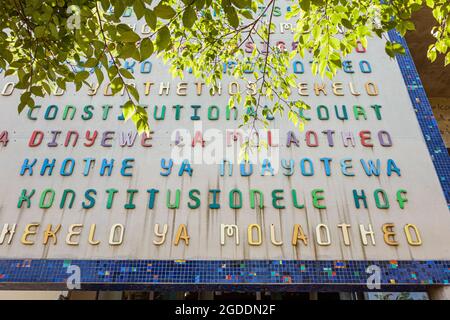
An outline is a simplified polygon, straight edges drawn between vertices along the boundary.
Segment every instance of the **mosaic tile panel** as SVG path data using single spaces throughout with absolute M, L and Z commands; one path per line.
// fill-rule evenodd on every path
M 368 266 L 375 265 L 381 268 L 381 283 L 385 285 L 413 285 L 417 286 L 450 284 L 450 261 L 362 261 L 262 260 L 148 260 L 0 260 L 0 284 L 29 283 L 65 284 L 71 272 L 68 273 L 68 267 L 74 265 L 80 267 L 82 283 L 109 284 L 107 283 L 122 284 L 124 289 L 127 284 L 214 284 L 218 285 L 235 284 L 245 285 L 260 284 L 304 285 L 312 284 L 351 285 L 365 284 L 369 275 L 366 271 Z

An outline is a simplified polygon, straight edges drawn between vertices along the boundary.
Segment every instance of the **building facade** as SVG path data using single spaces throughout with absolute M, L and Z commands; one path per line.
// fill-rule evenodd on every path
M 113 96 L 107 83 L 90 90 L 57 92 L 39 102 L 37 107 L 17 115 L 18 92 L 11 81 L 4 78 L 0 84 L 5 111 L 1 120 L 0 253 L 0 288 L 6 290 L 50 290 L 73 298 L 169 298 L 202 299 L 239 297 L 238 291 L 256 299 L 337 297 L 344 298 L 371 298 L 377 291 L 428 292 L 433 296 L 447 296 L 450 277 L 449 157 L 426 94 L 409 52 L 392 60 L 384 52 L 384 40 L 371 39 L 367 47 L 361 46 L 346 59 L 343 68 L 333 80 L 312 76 L 309 57 L 295 59 L 289 69 L 297 75 L 297 86 L 290 99 L 304 99 L 311 107 L 301 113 L 308 120 L 303 131 L 299 131 L 286 116 L 269 117 L 270 128 L 259 133 L 269 145 L 247 163 L 239 161 L 240 144 L 248 132 L 238 128 L 242 115 L 252 110 L 227 109 L 228 98 L 238 91 L 250 91 L 251 85 L 225 77 L 218 90 L 211 90 L 186 70 L 185 79 L 172 79 L 162 61 L 154 57 L 142 63 L 127 61 L 126 68 L 136 76 L 134 82 L 148 111 L 152 132 L 138 136 L 131 122 L 124 122 L 121 107 L 126 100 L 125 94 Z M 293 46 L 292 23 L 283 20 L 283 15 L 289 8 L 289 2 L 280 2 L 273 40 L 280 48 Z M 123 19 L 143 35 L 148 31 L 145 25 L 125 15 Z M 390 31 L 389 38 L 406 46 L 406 42 L 396 31 Z M 229 61 L 224 63 L 224 72 L 234 64 Z

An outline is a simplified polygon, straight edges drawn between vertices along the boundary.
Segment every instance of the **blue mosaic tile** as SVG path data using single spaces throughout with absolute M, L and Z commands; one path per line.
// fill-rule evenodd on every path
M 409 50 L 405 39 L 395 30 L 391 30 L 389 33 L 390 40 L 401 44 L 406 48 L 406 55 L 397 55 L 396 58 L 402 73 L 412 103 L 430 155 L 436 171 L 449 208 L 450 210 L 450 158 L 440 132 L 430 104 L 423 86 Z
M 28 283 L 59 284 L 65 284 L 68 277 L 67 269 L 71 264 L 79 267 L 81 271 L 81 282 L 100 285 L 108 283 L 122 284 L 124 288 L 129 284 L 137 284 L 141 283 L 152 284 L 158 283 L 183 284 L 214 284 L 218 285 L 229 284 L 241 285 L 264 284 L 316 285 L 321 284 L 365 284 L 368 276 L 366 270 L 369 265 L 376 265 L 381 268 L 381 284 L 421 285 L 434 284 L 448 284 L 450 280 L 450 261 L 340 261 L 288 260 L 279 261 L 257 260 L 246 261 L 202 260 L 186 260 L 181 263 L 176 260 L 39 260 L 0 260 L 0 284 Z M 216 272 L 225 265 L 226 272 Z M 148 265 L 152 267 L 149 271 Z

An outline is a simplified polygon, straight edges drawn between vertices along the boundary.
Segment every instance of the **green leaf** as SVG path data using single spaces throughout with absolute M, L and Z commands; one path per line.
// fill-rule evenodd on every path
M 138 20 L 139 20 L 144 16 L 145 12 L 145 5 L 142 0 L 135 0 L 133 6 L 133 10 Z
M 62 89 L 65 90 L 66 90 L 66 83 L 64 78 L 57 78 L 56 81 L 57 86 Z
M 138 91 L 133 85 L 129 84 L 127 84 L 126 87 L 128 91 L 133 97 L 136 101 L 139 101 L 139 95 Z
M 126 7 L 123 1 L 114 1 L 114 17 L 118 19 L 122 16 L 126 8 Z
M 101 0 L 101 5 L 103 10 L 106 11 L 109 9 L 110 5 L 110 1 L 108 0 Z
M 121 78 L 119 76 L 112 81 L 110 86 L 113 94 L 117 93 L 118 92 L 123 89 L 124 84 Z
M 238 8 L 242 9 L 246 8 L 250 8 L 251 6 L 251 0 L 231 0 L 231 3 Z
M 129 79 L 134 79 L 133 75 L 126 69 L 125 68 L 121 68 L 120 70 L 119 68 L 119 72 L 124 78 Z
M 87 71 L 80 71 L 82 72 L 78 72 L 75 77 L 75 81 L 77 82 L 81 82 L 85 80 L 89 77 L 89 72 Z
M 154 47 L 152 41 L 148 38 L 146 38 L 142 40 L 140 47 L 140 53 L 141 59 L 142 61 L 150 57 L 154 51 Z
M 205 5 L 205 0 L 197 0 L 195 1 L 195 5 L 197 9 L 198 10 L 204 9 L 203 8 Z
M 120 40 L 124 42 L 129 42 L 134 43 L 140 40 L 140 36 L 133 31 L 127 31 L 120 36 Z
M 34 31 L 36 38 L 42 38 L 45 34 L 46 27 L 44 26 L 38 26 L 34 28 Z
M 300 6 L 302 10 L 307 11 L 309 11 L 311 2 L 311 0 L 301 0 L 300 2 Z
M 445 57 L 444 62 L 444 66 L 446 66 L 450 64 L 450 52 L 448 52 Z
M 170 32 L 167 26 L 164 26 L 158 31 L 155 44 L 158 50 L 158 52 L 162 51 L 168 47 L 170 42 Z
M 129 120 L 134 114 L 135 112 L 135 107 L 132 101 L 130 100 L 123 105 L 122 110 L 122 111 L 125 121 Z
M 27 103 L 28 99 L 32 98 L 31 97 L 31 94 L 33 94 L 29 91 L 24 92 L 21 96 L 20 99 L 20 101 L 23 103 Z
M 352 28 L 353 30 L 353 24 L 347 19 L 342 19 L 341 22 L 344 27 L 351 30 Z
M 197 18 L 196 11 L 191 7 L 193 6 L 188 6 L 184 12 L 183 15 L 182 19 L 184 27 L 188 28 L 189 30 L 193 26 Z
M 57 38 L 58 36 L 58 31 L 56 25 L 53 23 L 49 23 L 48 28 L 50 31 L 53 37 Z
M 147 9 L 145 13 L 145 19 L 148 26 L 153 30 L 155 30 L 157 22 L 157 18 L 155 14 L 152 10 L 148 9 Z
M 10 75 L 12 75 L 16 73 L 17 69 L 9 68 L 8 68 L 5 73 L 4 76 L 6 77 Z
M 23 93 L 20 98 L 20 103 L 18 106 L 18 112 L 21 113 L 26 106 L 33 108 L 35 104 L 33 99 L 31 97 L 31 92 L 27 91 Z
M 225 6 L 224 9 L 228 21 L 233 28 L 237 28 L 239 25 L 239 19 L 236 11 L 234 7 L 229 6 Z
M 103 80 L 104 80 L 104 76 L 103 71 L 99 68 L 95 68 L 95 72 L 98 82 L 99 85 L 102 84 Z
M 175 11 L 172 7 L 165 5 L 160 2 L 154 9 L 154 13 L 159 17 L 163 19 L 170 19 L 175 16 L 176 12 Z
M 91 68 L 97 66 L 98 62 L 99 61 L 95 58 L 90 58 L 84 62 L 84 67 L 89 68 Z
M 139 54 L 139 52 L 135 44 L 136 43 L 128 43 L 122 47 L 118 50 L 119 54 L 119 58 L 120 57 L 124 59 L 130 58 L 135 56 L 135 53 Z M 141 59 L 140 58 L 139 56 L 137 60 Z
M 111 65 L 108 69 L 107 71 L 109 79 L 111 80 L 117 75 L 118 71 L 117 67 L 115 65 Z
M 396 54 L 405 54 L 405 48 L 399 43 L 392 42 L 388 41 L 385 46 L 385 51 L 391 58 L 395 57 Z
M 31 89 L 32 94 L 36 95 L 37 96 L 43 97 L 44 95 L 42 88 L 43 87 L 37 86 L 32 86 Z
M 240 14 L 243 16 L 248 19 L 253 19 L 253 16 L 252 11 L 248 10 L 242 10 L 241 9 Z
M 432 62 L 434 62 L 436 60 L 437 56 L 437 52 L 434 46 L 433 46 L 428 50 L 427 55 L 428 59 Z

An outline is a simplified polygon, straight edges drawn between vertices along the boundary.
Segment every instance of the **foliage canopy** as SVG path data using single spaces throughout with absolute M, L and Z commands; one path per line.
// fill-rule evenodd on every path
M 395 29 L 402 35 L 415 29 L 411 17 L 413 13 L 425 7 L 431 8 L 436 24 L 431 31 L 435 41 L 428 49 L 428 57 L 432 62 L 440 55 L 445 55 L 445 65 L 450 64 L 450 0 L 388 0 L 384 1 L 360 0 L 293 0 L 286 16 L 294 25 L 293 37 L 299 44 L 296 50 L 281 50 L 271 42 L 271 32 L 275 27 L 273 20 L 275 7 L 280 0 L 93 0 L 3 0 L 0 15 L 0 67 L 4 76 L 17 76 L 16 88 L 22 91 L 18 111 L 34 106 L 35 96 L 42 97 L 59 88 L 64 90 L 71 82 L 77 90 L 91 85 L 88 79 L 92 69 L 100 85 L 107 78 L 114 94 L 124 89 L 129 97 L 122 111 L 126 119 L 132 119 L 139 132 L 150 130 L 146 110 L 139 105 L 139 93 L 129 82 L 134 76 L 122 66 L 127 58 L 142 61 L 158 53 L 169 65 L 172 75 L 182 77 L 185 70 L 191 68 L 194 75 L 213 87 L 223 78 L 222 63 L 231 60 L 237 61 L 235 67 L 227 71 L 228 75 L 252 83 L 257 94 L 238 94 L 230 98 L 229 106 L 254 106 L 255 112 L 244 117 L 243 124 L 254 128 L 259 124 L 267 125 L 265 115 L 287 112 L 291 120 L 302 129 L 303 121 L 295 109 L 308 107 L 300 100 L 289 100 L 291 89 L 296 86 L 296 75 L 288 75 L 287 66 L 297 54 L 303 57 L 309 51 L 313 56 L 312 72 L 332 78 L 341 67 L 344 57 L 355 49 L 359 40 L 365 46 L 368 38 L 373 36 L 384 37 L 387 31 Z M 142 37 L 121 21 L 122 14 L 131 7 L 137 20 L 144 20 L 153 32 Z M 385 51 L 391 57 L 404 52 L 404 47 L 387 39 Z M 254 48 L 250 56 L 244 52 L 243 44 L 247 41 L 265 44 L 266 50 Z M 270 108 L 260 108 L 262 98 L 272 101 Z M 250 74 L 243 73 L 250 63 L 254 71 Z

